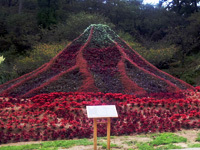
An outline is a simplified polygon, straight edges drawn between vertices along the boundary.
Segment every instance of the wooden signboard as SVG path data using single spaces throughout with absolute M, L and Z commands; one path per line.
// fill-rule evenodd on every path
M 88 118 L 93 118 L 94 122 L 94 134 L 93 132 L 94 140 L 94 150 L 97 150 L 97 122 L 98 124 L 97 119 L 103 118 L 107 118 L 107 149 L 110 149 L 110 129 L 111 123 L 110 118 L 114 117 L 118 117 L 118 116 L 115 105 L 100 105 L 96 106 L 86 106 L 87 114 Z

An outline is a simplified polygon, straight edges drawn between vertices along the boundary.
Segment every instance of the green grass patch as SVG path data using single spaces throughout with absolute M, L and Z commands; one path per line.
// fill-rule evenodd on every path
M 171 144 L 166 144 L 168 145 L 165 145 L 155 148 L 155 150 L 162 150 L 175 149 L 182 149 L 182 147 L 180 146 L 175 145 Z
M 107 137 L 97 137 L 97 140 L 101 140 L 102 139 L 107 140 Z M 114 136 L 110 136 L 110 139 L 114 139 L 116 137 Z
M 10 146 L 0 147 L 0 150 L 28 150 L 41 149 L 41 144 L 28 144 L 30 145 L 26 145 L 14 146 Z
M 200 147 L 200 144 L 198 143 L 196 144 L 191 144 L 187 147 L 194 148 Z
M 0 147 L 0 150 L 57 150 L 59 147 L 63 148 L 67 148 L 77 145 L 85 145 L 83 146 L 89 145 L 93 145 L 93 142 L 88 140 L 89 139 L 80 139 L 78 140 L 66 140 L 56 141 L 52 141 L 44 142 L 40 144 L 33 144 L 18 146 L 10 146 Z
M 127 146 L 131 146 L 137 144 L 137 141 L 126 141 L 122 143 L 129 145 Z
M 154 147 L 148 143 L 139 143 L 135 145 L 137 146 L 139 150 L 154 150 Z
M 103 142 L 97 145 L 101 145 L 103 149 L 106 149 L 107 147 L 107 143 Z M 114 144 L 110 143 L 110 148 L 119 148 L 121 147 L 116 144 Z
M 84 146 L 88 145 L 92 145 L 93 143 L 94 142 L 87 140 L 89 139 L 80 139 L 78 140 L 73 140 L 59 141 L 54 141 L 46 142 L 42 143 L 42 147 L 46 148 L 51 147 L 60 147 L 67 148 L 71 147 L 75 145 L 86 145 Z
M 187 139 L 183 137 L 176 135 L 172 133 L 160 133 L 162 134 L 157 134 L 151 135 L 153 139 L 153 141 L 149 142 L 150 144 L 155 146 L 156 145 L 163 145 L 172 143 L 187 142 Z
M 157 133 L 159 134 L 154 134 L 146 135 L 146 137 L 152 138 L 152 141 L 148 142 L 138 142 L 135 140 L 130 140 L 126 139 L 123 143 L 123 144 L 127 144 L 129 146 L 137 146 L 137 149 L 140 150 L 159 150 L 176 149 L 180 149 L 183 147 L 179 146 L 173 145 L 173 143 L 187 142 L 187 139 L 183 137 L 177 135 L 173 133 Z M 76 140 L 68 140 L 52 141 L 48 141 L 37 144 L 33 144 L 17 146 L 8 146 L 0 147 L 0 150 L 58 150 L 58 148 L 67 148 L 65 149 L 75 146 L 82 145 L 86 146 L 89 145 L 93 145 L 93 141 L 91 141 L 87 139 L 80 139 Z M 105 142 L 99 141 L 97 145 L 102 146 L 103 150 L 107 148 L 107 143 Z M 120 145 L 115 144 L 111 143 L 110 146 L 112 148 L 122 148 L 122 146 Z M 194 145 L 190 145 L 189 147 L 200 147 L 200 144 L 192 144 Z M 98 137 L 98 140 L 105 140 L 108 138 L 106 137 Z M 198 138 L 200 138 L 200 132 L 198 135 Z M 113 139 L 116 137 L 114 136 L 110 137 Z M 129 150 L 132 150 L 132 148 L 129 148 Z
M 200 142 L 200 133 L 198 133 L 197 136 L 196 141 Z

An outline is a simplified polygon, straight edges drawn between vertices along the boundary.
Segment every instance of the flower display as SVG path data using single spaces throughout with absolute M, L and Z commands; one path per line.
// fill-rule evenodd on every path
M 143 58 L 106 25 L 98 24 L 91 24 L 80 36 L 70 43 L 68 45 L 65 49 L 47 63 L 35 70 L 18 78 L 8 82 L 0 86 L 0 96 L 8 97 L 10 96 L 24 98 L 29 98 L 42 93 L 63 92 L 91 92 L 114 93 L 120 93 L 141 96 L 151 93 L 165 93 L 188 89 L 189 90 L 196 90 L 192 86 L 158 69 Z
M 37 95 L 29 99 L 23 99 L 8 97 L 0 98 L 0 143 L 41 140 L 55 140 L 77 138 L 85 138 L 92 137 L 93 131 L 93 120 L 88 118 L 86 112 L 86 106 L 91 105 L 116 105 L 116 107 L 119 117 L 111 119 L 111 135 L 125 135 L 158 132 L 172 132 L 183 129 L 200 128 L 200 93 L 192 91 L 181 91 L 174 93 L 160 93 L 148 95 L 144 97 L 136 97 L 135 95 L 131 95 L 118 93 L 106 93 L 106 94 L 99 92 L 95 93 L 89 92 L 57 92 Z M 106 132 L 106 126 L 103 124 L 98 124 L 98 136 L 105 136 Z

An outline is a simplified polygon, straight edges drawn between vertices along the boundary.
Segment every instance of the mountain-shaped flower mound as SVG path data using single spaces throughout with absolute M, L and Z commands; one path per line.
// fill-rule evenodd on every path
M 194 89 L 194 87 L 158 69 L 143 58 L 120 38 L 115 32 L 111 30 L 108 26 L 99 24 L 92 24 L 77 38 L 73 41 L 62 51 L 49 62 L 37 69 L 16 79 L 10 81 L 0 86 L 0 96 L 25 97 L 31 97 L 42 93 L 61 92 L 92 92 L 115 93 L 120 93 L 138 95 L 144 95 L 148 93 L 173 92 L 188 89 Z

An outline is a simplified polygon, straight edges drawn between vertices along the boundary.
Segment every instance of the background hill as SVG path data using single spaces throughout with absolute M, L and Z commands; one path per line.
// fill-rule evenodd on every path
M 137 51 L 146 59 L 154 65 L 163 70 L 195 86 L 200 84 L 199 75 L 200 74 L 199 67 L 200 62 L 199 57 L 200 37 L 200 17 L 198 4 L 199 0 L 178 0 L 180 1 L 173 0 L 170 2 L 166 1 L 164 5 L 162 0 L 157 6 L 145 5 L 140 0 L 111 0 L 107 1 L 77 0 L 28 0 L 24 1 L 20 0 L 1 0 L 0 5 L 0 56 L 3 55 L 6 59 L 0 66 L 0 83 L 4 83 L 7 81 L 25 74 L 35 69 L 48 61 L 60 51 L 62 50 L 67 43 L 77 37 L 87 27 L 91 24 L 96 24 L 100 23 L 109 25 L 115 31 Z

